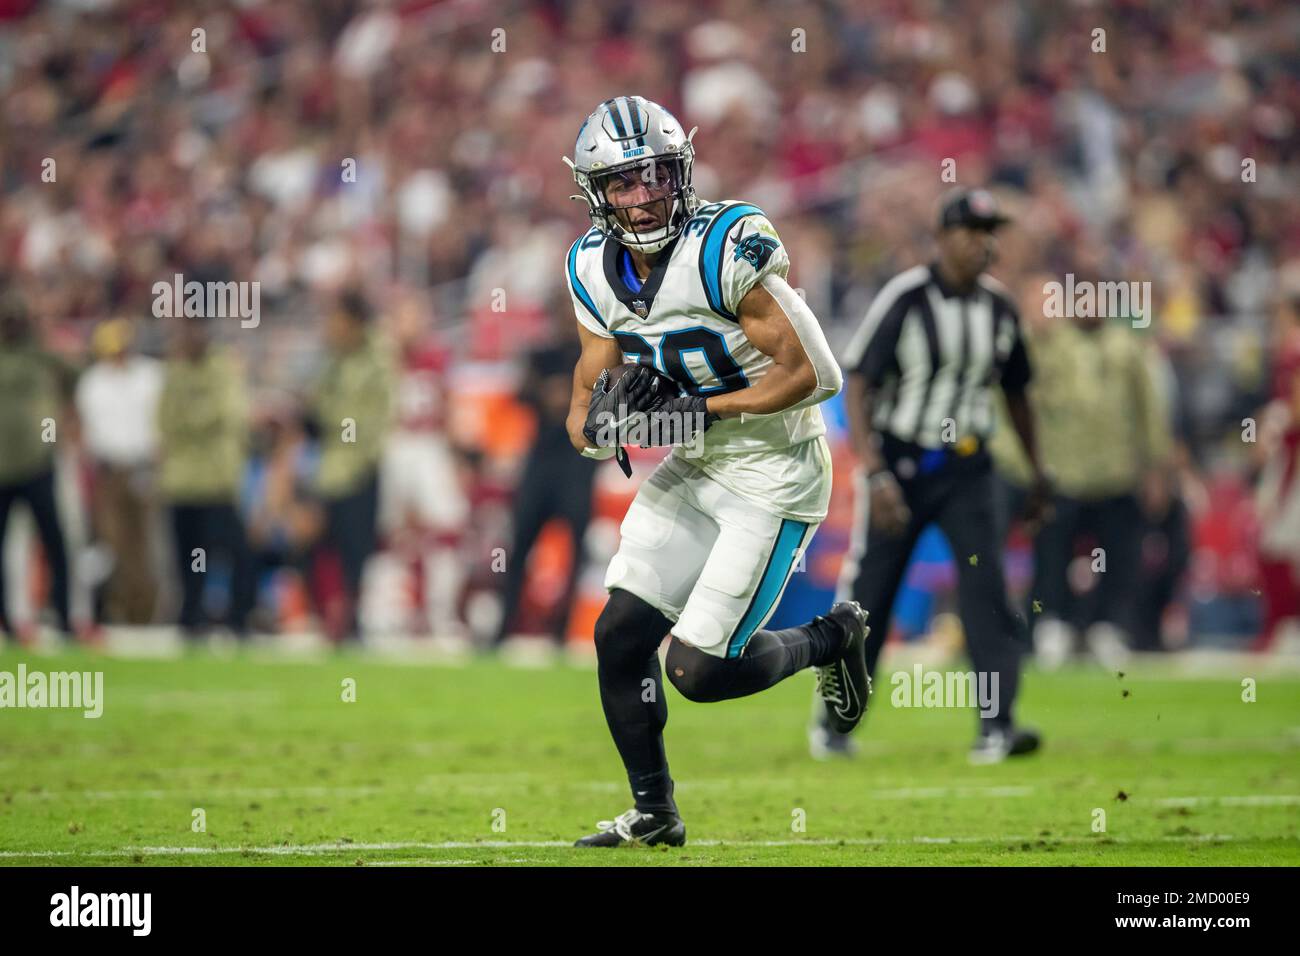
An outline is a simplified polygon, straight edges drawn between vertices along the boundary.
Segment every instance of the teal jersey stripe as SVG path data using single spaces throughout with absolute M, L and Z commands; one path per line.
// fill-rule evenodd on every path
M 768 617 L 781 593 L 793 566 L 808 524 L 784 518 L 767 564 L 750 605 L 729 641 L 726 654 L 727 658 L 739 657 L 761 621 Z
M 710 223 L 701 246 L 700 273 L 702 282 L 710 308 L 724 318 L 735 321 L 737 317 L 726 308 L 721 287 L 722 254 L 728 232 L 744 216 L 756 214 L 762 215 L 762 210 L 750 204 L 741 203 L 723 210 Z
M 576 265 L 576 258 L 579 245 L 588 233 L 576 240 L 571 247 L 567 259 L 567 267 L 569 280 L 574 293 L 592 315 L 603 328 L 607 328 L 607 325 L 601 316 L 593 300 L 577 276 Z

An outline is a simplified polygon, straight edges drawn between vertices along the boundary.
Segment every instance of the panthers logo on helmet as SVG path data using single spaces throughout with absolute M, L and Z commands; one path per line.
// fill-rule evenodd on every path
M 779 241 L 769 236 L 755 233 L 740 240 L 735 247 L 734 254 L 735 260 L 745 259 L 757 272 L 762 269 L 779 246 Z

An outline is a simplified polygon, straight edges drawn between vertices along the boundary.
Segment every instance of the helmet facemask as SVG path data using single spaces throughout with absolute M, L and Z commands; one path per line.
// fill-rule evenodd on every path
M 598 231 L 630 248 L 649 253 L 660 251 L 675 238 L 700 205 L 691 183 L 693 149 L 688 140 L 680 152 L 643 158 L 614 167 L 584 171 L 574 168 L 574 176 L 588 205 L 591 221 Z M 635 220 L 648 211 L 661 225 L 638 232 Z

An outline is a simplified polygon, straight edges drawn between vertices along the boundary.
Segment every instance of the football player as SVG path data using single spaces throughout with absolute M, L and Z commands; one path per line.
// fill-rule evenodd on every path
M 776 232 L 758 207 L 739 201 L 703 203 L 692 189 L 693 138 L 667 110 L 641 96 L 619 96 L 603 103 L 583 122 L 570 164 L 593 225 L 568 251 L 566 269 L 582 345 L 567 425 L 575 449 L 591 458 L 622 457 L 622 443 L 677 446 L 642 484 L 621 526 L 621 544 L 604 577 L 609 597 L 595 628 L 600 696 L 609 728 L 628 774 L 635 806 L 576 843 L 582 847 L 685 843 L 662 737 L 667 718 L 658 648 L 669 637 L 665 666 L 671 683 L 690 701 L 714 702 L 757 693 L 810 666 L 817 668 L 818 686 L 832 726 L 851 729 L 861 719 L 870 689 L 864 661 L 865 613 L 854 602 L 842 602 L 808 624 L 780 631 L 764 630 L 791 575 L 828 508 L 832 468 L 819 404 L 841 390 L 842 375 L 814 315 L 785 280 L 790 262 Z

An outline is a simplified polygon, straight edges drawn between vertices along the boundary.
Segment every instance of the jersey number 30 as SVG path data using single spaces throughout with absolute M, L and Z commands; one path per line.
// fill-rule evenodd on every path
M 701 326 L 672 331 L 660 337 L 658 349 L 638 333 L 622 331 L 613 332 L 624 354 L 642 364 L 657 368 L 678 382 L 688 394 L 703 395 L 729 392 L 749 386 L 743 370 L 731 355 L 721 334 Z M 702 355 L 704 368 L 698 360 L 688 360 L 691 355 Z

